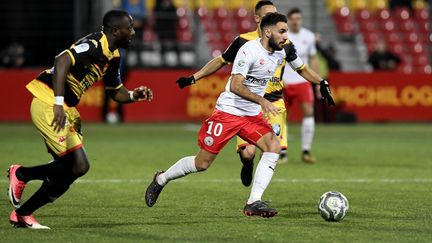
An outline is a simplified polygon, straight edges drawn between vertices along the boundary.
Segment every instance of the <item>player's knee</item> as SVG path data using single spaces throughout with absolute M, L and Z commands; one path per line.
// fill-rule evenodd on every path
M 263 151 L 265 152 L 269 152 L 276 153 L 280 154 L 280 153 L 282 149 L 280 143 L 275 139 L 274 139 L 270 141 L 267 146 L 267 151 Z
M 303 116 L 305 117 L 309 117 L 314 115 L 314 110 L 312 105 L 313 104 L 304 106 L 303 111 Z
M 211 165 L 211 161 L 203 159 L 200 159 L 195 161 L 195 165 L 198 172 L 207 170 L 210 166 Z
M 241 160 L 253 160 L 253 159 L 255 155 L 255 148 L 251 146 L 249 146 L 245 147 L 246 148 L 240 150 L 239 152 Z
M 280 153 L 282 149 L 279 143 L 275 143 L 271 145 L 269 151 L 270 152 L 271 152 L 275 153 L 280 154 Z
M 90 165 L 88 161 L 86 160 L 82 161 L 80 161 L 74 164 L 72 171 L 73 173 L 76 177 L 80 177 L 84 175 L 89 171 L 90 167 Z

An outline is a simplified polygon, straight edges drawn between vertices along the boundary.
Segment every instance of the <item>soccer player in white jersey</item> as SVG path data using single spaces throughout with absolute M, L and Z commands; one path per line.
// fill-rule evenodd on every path
M 267 83 L 272 77 L 276 69 L 285 59 L 295 69 L 303 67 L 303 62 L 295 55 L 288 56 L 283 47 L 288 38 L 287 33 L 288 29 L 286 16 L 276 13 L 270 13 L 263 18 L 260 26 L 263 37 L 249 41 L 240 48 L 234 61 L 231 75 L 224 91 L 218 98 L 215 110 L 211 116 L 203 124 L 199 133 L 198 142 L 200 149 L 197 155 L 185 157 L 179 160 L 165 172 L 161 171 L 156 172 L 153 180 L 146 190 L 146 204 L 152 208 L 164 186 L 170 181 L 184 176 L 188 174 L 208 169 L 220 151 L 233 136 L 237 135 L 260 148 L 264 152 L 257 166 L 250 196 L 244 209 L 244 214 L 248 216 L 259 215 L 263 217 L 274 217 L 278 212 L 261 200 L 262 195 L 270 182 L 274 172 L 281 148 L 277 138 L 268 122 L 262 115 L 277 114 L 278 110 L 271 102 L 263 98 Z M 323 80 L 322 87 L 324 97 L 331 103 L 332 99 L 327 82 Z M 310 77 L 318 83 L 321 79 L 311 74 Z
M 282 77 L 285 85 L 284 90 L 284 96 L 286 108 L 288 111 L 293 104 L 297 102 L 300 104 L 303 114 L 303 118 L 301 127 L 302 157 L 302 161 L 309 163 L 315 163 L 316 159 L 311 154 L 310 150 L 311 150 L 314 134 L 315 125 L 314 114 L 314 98 L 313 89 L 307 80 L 296 72 L 289 68 L 285 68 Z M 318 66 L 317 51 L 315 45 L 315 37 L 314 33 L 307 29 L 302 27 L 302 15 L 301 10 L 297 8 L 293 8 L 287 13 L 289 31 L 288 36 L 295 46 L 297 51 L 298 56 L 302 59 L 304 63 L 309 63 L 312 69 L 317 72 L 318 70 Z M 318 98 L 320 98 L 320 92 L 316 92 Z

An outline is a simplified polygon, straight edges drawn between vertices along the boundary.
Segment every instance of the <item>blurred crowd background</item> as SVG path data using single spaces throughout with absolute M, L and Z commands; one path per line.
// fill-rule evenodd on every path
M 2 31 L 0 42 L 0 59 L 2 67 L 42 67 L 52 65 L 53 57 L 74 41 L 88 33 L 100 30 L 102 16 L 109 9 L 122 9 L 127 11 L 134 17 L 136 34 L 132 47 L 127 53 L 126 66 L 134 68 L 194 68 L 204 64 L 211 58 L 220 54 L 238 34 L 254 30 L 256 26 L 253 17 L 253 7 L 257 1 L 235 0 L 230 1 L 216 0 L 90 0 L 57 1 L 53 0 L 33 1 L 15 0 L 17 1 L 0 1 L 0 24 Z M 317 33 L 317 46 L 320 51 L 323 73 L 329 70 L 352 71 L 363 71 L 382 70 L 406 73 L 431 73 L 431 34 L 429 28 L 429 3 L 424 0 L 311 0 L 296 1 L 274 0 L 279 12 L 284 13 L 295 6 L 303 11 L 304 26 Z

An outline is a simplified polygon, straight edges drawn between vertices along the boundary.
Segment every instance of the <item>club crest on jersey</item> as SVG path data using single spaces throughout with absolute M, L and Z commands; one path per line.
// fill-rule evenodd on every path
M 279 59 L 277 62 L 277 66 L 278 66 L 282 65 L 283 61 L 283 59 Z
M 265 61 L 262 57 L 259 61 L 260 66 L 261 65 L 264 65 L 265 63 Z
M 245 61 L 243 60 L 239 60 L 238 62 L 238 66 L 241 67 L 243 67 L 245 65 Z
M 277 136 L 279 136 L 281 132 L 281 128 L 279 124 L 274 124 L 276 125 L 272 125 L 272 128 L 274 132 Z
M 212 137 L 208 136 L 204 138 L 204 143 L 208 146 L 209 146 L 213 145 L 214 141 L 214 139 Z

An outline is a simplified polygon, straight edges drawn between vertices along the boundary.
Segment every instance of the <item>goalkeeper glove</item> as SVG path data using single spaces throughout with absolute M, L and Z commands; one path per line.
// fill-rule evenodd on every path
M 176 82 L 178 84 L 179 88 L 183 88 L 192 84 L 195 84 L 196 82 L 195 78 L 193 77 L 195 76 L 191 76 L 189 77 L 183 77 L 179 78 Z
M 328 81 L 324 79 L 320 81 L 320 91 L 322 98 L 328 105 L 329 106 L 335 106 L 335 103 L 332 97 L 331 92 Z

